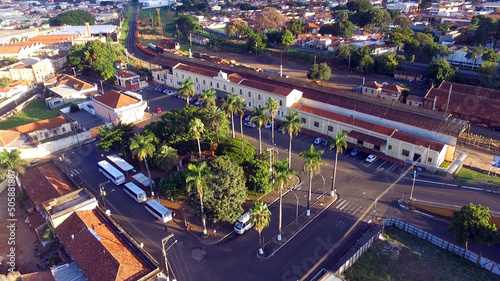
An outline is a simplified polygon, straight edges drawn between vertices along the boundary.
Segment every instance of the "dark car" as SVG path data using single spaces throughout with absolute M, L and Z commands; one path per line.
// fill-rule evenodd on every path
M 360 159 L 365 159 L 368 155 L 366 153 L 362 152 L 358 152 L 357 157 Z

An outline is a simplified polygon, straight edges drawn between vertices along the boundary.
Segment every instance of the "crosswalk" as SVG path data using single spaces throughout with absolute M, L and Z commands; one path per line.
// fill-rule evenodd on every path
M 73 175 L 78 175 L 84 172 L 83 171 L 83 170 L 79 168 L 75 168 L 71 170 L 70 169 L 70 173 L 75 174 Z
M 350 202 L 344 198 L 340 198 L 335 204 L 334 206 L 336 210 L 345 214 L 356 217 L 362 214 L 363 210 L 363 206 L 360 205 L 356 203 Z

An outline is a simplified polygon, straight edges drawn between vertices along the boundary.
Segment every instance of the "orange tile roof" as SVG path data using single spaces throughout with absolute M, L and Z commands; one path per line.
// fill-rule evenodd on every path
M 52 271 L 39 271 L 41 272 L 37 272 L 25 274 L 21 275 L 21 279 L 24 281 L 55 281 L 55 280 L 51 272 Z
M 2 147 L 7 146 L 19 138 L 22 135 L 18 132 L 6 130 L 0 130 L 0 146 Z
M 125 71 L 123 71 L 119 73 L 118 76 L 122 78 L 129 78 L 139 76 L 138 74 L 137 76 L 137 74 Z
M 382 86 L 382 89 L 386 90 L 393 91 L 401 93 L 404 89 L 404 88 L 397 85 L 392 84 L 389 84 Z
M 42 172 L 45 177 L 54 187 L 60 194 L 67 194 L 74 191 L 76 189 L 73 183 L 69 181 L 68 177 L 57 167 L 51 162 L 47 164 L 37 168 Z
M 78 263 L 84 274 L 88 277 L 90 281 L 115 280 L 137 280 L 149 273 L 153 270 L 139 254 L 136 250 L 132 248 L 122 236 L 116 232 L 109 222 L 96 209 L 87 211 L 78 211 L 74 212 L 56 228 L 57 235 L 74 260 Z
M 39 121 L 23 125 L 8 129 L 9 130 L 18 132 L 22 134 L 30 133 L 33 132 L 45 129 L 57 128 L 66 123 L 67 123 L 66 119 L 62 116 L 60 116 L 53 118 Z
M 366 82 L 363 86 L 369 88 L 374 88 L 378 89 L 383 87 L 383 85 L 379 83 L 378 83 L 375 81 L 368 81 L 370 82 Z
M 60 193 L 48 179 L 44 175 L 39 168 L 35 168 L 26 170 L 25 174 L 20 176 L 20 180 L 30 198 L 37 206 L 41 206 L 43 202 L 52 199 L 57 198 L 67 193 Z
M 114 90 L 110 90 L 104 94 L 95 98 L 95 100 L 96 100 L 110 107 L 115 109 L 133 104 L 138 103 L 140 100 L 127 95 L 121 93 Z
M 58 78 L 58 84 L 61 85 L 66 85 L 71 87 L 79 91 L 85 90 L 87 89 L 94 88 L 94 85 L 93 85 L 68 74 L 62 74 L 57 76 Z

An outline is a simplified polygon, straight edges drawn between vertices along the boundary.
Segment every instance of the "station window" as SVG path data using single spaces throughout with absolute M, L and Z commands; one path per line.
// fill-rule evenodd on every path
M 329 132 L 333 132 L 333 126 L 328 126 L 328 130 Z
M 357 144 L 362 145 L 365 143 L 361 140 L 357 140 Z
M 407 150 L 403 149 L 402 151 L 402 155 L 408 157 L 409 157 L 410 152 Z
M 392 145 L 389 145 L 388 148 L 388 150 L 392 150 Z
M 301 118 L 303 124 L 307 123 L 306 122 L 306 119 L 305 118 Z
M 319 122 L 316 121 L 313 123 L 314 127 L 319 128 Z

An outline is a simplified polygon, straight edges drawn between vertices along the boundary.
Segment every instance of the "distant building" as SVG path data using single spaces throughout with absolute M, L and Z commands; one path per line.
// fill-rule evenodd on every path
M 202 45 L 205 45 L 209 44 L 210 41 L 209 38 L 208 38 L 201 36 L 193 34 L 192 33 L 189 37 L 189 40 L 194 43 Z
M 409 106 L 419 107 L 423 107 L 424 102 L 424 98 L 420 96 L 413 95 L 409 95 L 406 99 L 406 104 L 411 105 Z
M 415 81 L 417 82 L 421 80 L 423 76 L 421 74 L 405 71 L 400 70 L 396 70 L 394 74 L 394 78 L 397 79 L 409 81 Z
M 46 82 L 47 87 L 48 91 L 52 93 L 54 97 L 50 97 L 46 99 L 46 103 L 48 107 L 52 109 L 77 100 L 85 99 L 89 96 L 96 95 L 98 92 L 97 86 L 88 83 L 75 77 L 65 74 L 61 74 Z
M 384 85 L 380 84 L 375 81 L 371 81 L 366 83 L 361 86 L 361 92 L 362 94 L 380 98 L 385 100 L 389 100 L 393 102 L 398 101 L 404 89 L 404 88 L 397 85 L 388 84 Z
M 36 142 L 42 141 L 56 136 L 67 134 L 72 132 L 72 128 L 78 126 L 77 122 L 68 122 L 63 116 L 60 116 L 53 118 L 39 121 L 23 125 L 8 129 L 8 130 L 12 131 L 17 132 L 28 137 L 29 140 Z
M 141 84 L 140 75 L 136 74 L 132 72 L 122 70 L 118 73 L 114 75 L 116 78 L 115 84 L 132 91 L 137 90 L 148 85 L 143 83 Z

